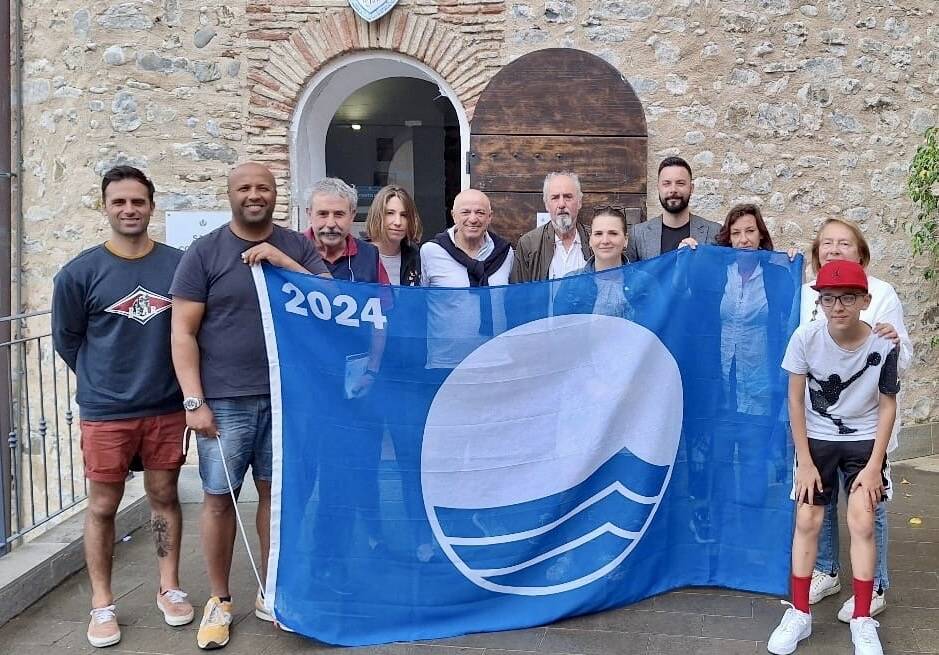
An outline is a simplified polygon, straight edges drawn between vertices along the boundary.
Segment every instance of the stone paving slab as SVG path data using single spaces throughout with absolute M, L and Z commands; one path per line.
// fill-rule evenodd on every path
M 785 608 L 775 598 L 723 589 L 686 589 L 668 593 L 625 608 L 560 621 L 550 626 L 497 633 L 469 635 L 437 641 L 342 649 L 280 632 L 253 616 L 254 576 L 239 541 L 231 586 L 237 596 L 231 644 L 222 651 L 231 655 L 329 654 L 334 655 L 628 655 L 633 654 L 754 655 L 766 652 L 766 640 Z M 880 616 L 882 640 L 888 655 L 939 652 L 939 456 L 895 465 L 893 474 L 898 487 L 889 509 L 892 588 L 888 593 L 888 610 Z M 200 653 L 195 645 L 196 623 L 182 628 L 165 627 L 154 605 L 157 582 L 149 534 L 139 529 L 129 541 L 116 544 L 114 583 L 123 635 L 121 643 L 103 652 L 118 654 L 182 655 Z M 85 636 L 90 590 L 84 572 L 78 573 L 0 629 L 0 655 L 50 655 L 103 653 L 87 644 Z M 844 571 L 841 594 L 816 605 L 812 637 L 797 649 L 797 655 L 851 655 L 853 651 L 847 626 L 835 620 L 838 607 L 850 594 L 849 571 Z M 184 505 L 185 520 L 181 575 L 197 606 L 206 599 L 207 589 L 198 542 L 198 504 Z M 245 521 L 253 526 L 254 506 L 245 502 Z M 842 539 L 842 561 L 847 563 L 847 538 Z M 910 517 L 922 518 L 921 527 L 910 526 Z

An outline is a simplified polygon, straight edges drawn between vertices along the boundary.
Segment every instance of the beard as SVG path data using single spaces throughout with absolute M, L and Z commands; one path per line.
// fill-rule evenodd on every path
M 270 205 L 261 214 L 250 214 L 242 209 L 240 207 L 236 217 L 241 223 L 250 225 L 257 224 L 264 224 L 273 221 L 274 206 Z M 233 211 L 233 217 L 236 212 Z
M 569 212 L 563 212 L 551 217 L 551 221 L 556 231 L 566 235 L 575 225 L 575 220 Z
M 666 212 L 673 214 L 678 214 L 684 211 L 689 206 L 690 196 L 683 196 L 664 198 L 660 195 L 659 200 L 661 205 Z

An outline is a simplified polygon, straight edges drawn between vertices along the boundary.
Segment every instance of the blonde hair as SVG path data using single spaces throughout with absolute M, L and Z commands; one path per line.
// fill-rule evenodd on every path
M 384 216 L 387 205 L 391 198 L 396 198 L 400 200 L 408 217 L 406 235 L 405 239 L 412 244 L 419 244 L 423 232 L 422 223 L 415 204 L 410 194 L 402 187 L 395 185 L 389 185 L 382 188 L 376 195 L 369 209 L 366 221 L 366 233 L 373 243 L 387 238 L 384 223 Z
M 821 267 L 819 254 L 821 239 L 821 235 L 828 226 L 834 224 L 839 224 L 851 231 L 854 237 L 860 258 L 860 265 L 865 269 L 870 261 L 870 249 L 868 244 L 859 227 L 851 221 L 838 218 L 830 218 L 825 221 L 819 229 L 812 244 L 811 251 L 811 256 L 813 268 L 816 275 Z

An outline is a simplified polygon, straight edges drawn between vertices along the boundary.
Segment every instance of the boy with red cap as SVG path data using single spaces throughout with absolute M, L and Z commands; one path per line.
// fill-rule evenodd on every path
M 781 366 L 789 373 L 789 416 L 797 459 L 793 498 L 797 503 L 792 550 L 792 604 L 768 640 L 768 651 L 778 655 L 789 655 L 811 631 L 809 592 L 824 510 L 841 473 L 848 496 L 848 525 L 851 541 L 851 561 L 854 577 L 855 609 L 850 625 L 856 655 L 883 655 L 877 631 L 878 624 L 870 615 L 876 552 L 873 532 L 874 508 L 890 494 L 885 455 L 896 413 L 896 395 L 899 390 L 895 344 L 874 334 L 870 326 L 860 320 L 860 314 L 871 302 L 865 270 L 855 262 L 843 260 L 828 262 L 819 271 L 814 289 L 820 293 L 818 301 L 828 320 L 801 325 L 792 336 Z

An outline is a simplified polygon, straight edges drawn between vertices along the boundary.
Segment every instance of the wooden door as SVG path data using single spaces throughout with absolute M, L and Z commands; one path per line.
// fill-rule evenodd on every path
M 636 209 L 627 213 L 631 224 L 645 219 L 646 187 L 647 131 L 642 105 L 622 74 L 601 58 L 577 49 L 555 48 L 532 52 L 508 64 L 492 79 L 478 100 L 472 122 L 469 158 L 471 186 L 488 194 L 494 209 L 493 231 L 513 241 L 536 225 L 536 213 L 545 211 L 542 195 L 543 179 L 551 171 L 571 171 L 579 175 L 584 198 L 579 218 L 588 222 L 596 205 L 613 204 Z

